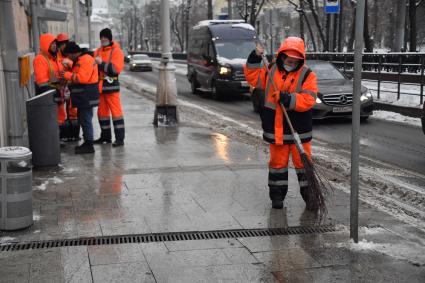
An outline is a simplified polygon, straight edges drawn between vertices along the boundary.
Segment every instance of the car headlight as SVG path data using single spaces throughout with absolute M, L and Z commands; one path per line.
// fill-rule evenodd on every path
M 372 94 L 370 90 L 367 90 L 366 92 L 362 94 L 360 98 L 361 102 L 362 102 L 372 99 Z
M 133 62 L 132 66 L 136 66 L 135 62 L 134 64 Z
M 220 66 L 219 70 L 219 74 L 222 75 L 226 75 L 230 74 L 231 70 L 229 67 L 221 66 Z
M 320 98 L 318 97 L 316 97 L 316 102 L 317 104 L 321 104 L 322 102 Z

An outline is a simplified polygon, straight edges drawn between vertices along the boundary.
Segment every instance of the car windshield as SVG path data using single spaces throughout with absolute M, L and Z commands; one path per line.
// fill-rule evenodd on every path
M 237 59 L 241 58 L 246 60 L 250 53 L 255 47 L 255 42 L 251 40 L 250 41 L 246 40 L 233 40 L 231 41 L 215 41 L 215 45 L 218 57 L 221 57 L 227 59 Z
M 308 62 L 308 66 L 314 71 L 316 75 L 318 80 L 338 80 L 345 79 L 345 78 L 332 64 L 328 63 L 313 63 L 313 61 L 310 65 Z
M 136 60 L 146 60 L 150 58 L 146 55 L 133 55 L 133 59 Z

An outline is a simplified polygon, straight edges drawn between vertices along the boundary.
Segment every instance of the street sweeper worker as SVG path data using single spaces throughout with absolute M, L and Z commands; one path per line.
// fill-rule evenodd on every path
M 64 105 L 64 100 L 61 91 L 61 80 L 58 73 L 62 70 L 62 65 L 58 62 L 57 55 L 58 50 L 56 38 L 51 33 L 45 33 L 40 36 L 40 52 L 35 58 L 33 62 L 34 73 L 36 92 L 36 96 L 49 90 L 56 90 L 54 99 L 57 104 L 57 121 L 61 135 L 63 131 L 63 126 L 66 116 Z
M 100 76 L 99 77 L 99 84 L 100 100 L 98 110 L 98 117 L 101 130 L 101 135 L 99 139 L 95 140 L 95 144 L 111 143 L 111 131 L 110 116 L 112 116 L 115 138 L 113 145 L 115 147 L 123 146 L 125 135 L 124 118 L 120 98 L 120 94 L 119 75 L 124 67 L 124 55 L 118 43 L 112 40 L 112 32 L 108 27 L 100 31 L 100 40 L 102 46 L 97 49 L 94 54 L 95 59 L 99 67 Z
M 311 160 L 312 120 L 312 108 L 315 104 L 318 89 L 316 75 L 305 65 L 305 50 L 304 41 L 297 37 L 288 37 L 282 43 L 272 64 L 266 67 L 263 59 L 264 48 L 261 44 L 257 44 L 256 49 L 251 52 L 244 67 L 245 76 L 251 87 L 260 87 L 264 89 L 265 103 L 261 113 L 263 132 L 263 139 L 270 144 L 270 154 L 268 184 L 269 188 L 269 196 L 272 202 L 272 208 L 281 209 L 288 190 L 288 161 L 291 154 L 299 184 L 300 193 L 306 204 L 307 209 L 313 210 L 318 209 L 310 201 L 308 195 L 308 182 L 301 157 L 294 143 L 294 138 L 289 128 L 282 109 L 285 108 L 295 130 L 298 134 L 307 157 Z
M 73 66 L 71 71 L 62 71 L 60 76 L 68 81 L 71 97 L 71 104 L 77 108 L 78 121 L 83 130 L 84 143 L 75 148 L 75 154 L 90 154 L 95 152 L 93 145 L 93 126 L 92 122 L 93 114 L 93 107 L 97 106 L 99 102 L 98 75 L 98 67 L 93 57 L 81 49 L 76 43 L 71 41 L 67 43 L 64 52 L 73 62 Z

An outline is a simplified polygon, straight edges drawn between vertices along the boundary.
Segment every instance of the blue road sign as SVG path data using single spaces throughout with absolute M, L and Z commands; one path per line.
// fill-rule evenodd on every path
M 338 14 L 340 11 L 339 0 L 325 0 L 325 13 L 330 14 Z

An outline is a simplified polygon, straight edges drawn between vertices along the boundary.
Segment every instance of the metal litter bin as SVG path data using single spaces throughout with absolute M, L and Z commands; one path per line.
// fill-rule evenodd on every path
M 57 103 L 54 102 L 54 98 L 55 90 L 50 90 L 30 99 L 26 101 L 27 117 L 29 142 L 29 146 L 33 155 L 32 160 L 32 164 L 37 167 L 50 166 L 57 166 L 60 161 L 60 149 L 59 132 L 57 120 Z
M 33 224 L 32 193 L 32 169 L 31 160 L 32 154 L 30 150 L 24 147 L 18 147 L 6 147 L 0 148 L 0 230 L 15 230 L 25 228 Z

